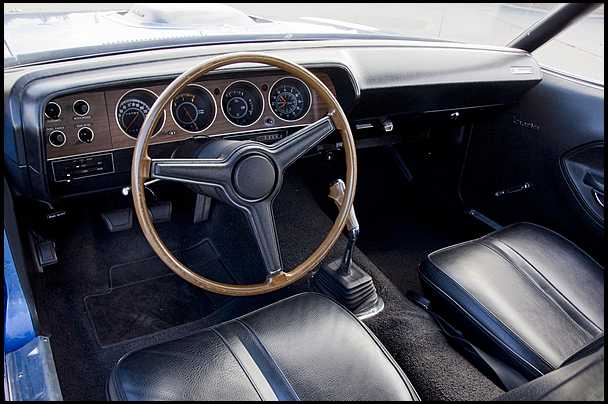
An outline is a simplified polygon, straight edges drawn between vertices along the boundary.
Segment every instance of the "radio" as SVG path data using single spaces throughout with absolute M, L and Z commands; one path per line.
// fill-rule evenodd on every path
M 71 180 L 100 175 L 115 173 L 113 154 L 109 153 L 91 156 L 87 156 L 59 161 L 52 161 L 52 165 L 53 177 L 55 182 L 71 182 Z

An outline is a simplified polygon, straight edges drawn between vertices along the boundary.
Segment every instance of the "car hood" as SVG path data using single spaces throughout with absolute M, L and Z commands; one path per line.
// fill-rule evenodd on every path
M 36 62 L 147 48 L 224 42 L 277 40 L 316 39 L 367 34 L 381 34 L 376 28 L 334 20 L 304 17 L 299 21 L 278 21 L 256 16 L 250 16 L 232 7 L 217 4 L 147 5 L 133 5 L 128 11 L 117 11 L 64 13 L 5 13 L 4 36 L 4 47 L 5 67 Z

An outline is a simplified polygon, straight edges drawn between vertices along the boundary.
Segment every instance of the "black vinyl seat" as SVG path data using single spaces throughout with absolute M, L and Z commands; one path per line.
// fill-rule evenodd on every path
M 513 367 L 530 381 L 561 367 L 571 358 L 593 346 L 603 346 L 604 314 L 604 270 L 599 264 L 575 245 L 560 235 L 541 226 L 525 223 L 517 223 L 478 239 L 445 248 L 430 254 L 420 267 L 421 283 L 435 310 L 459 328 L 469 340 L 484 348 Z
M 110 377 L 107 393 L 112 400 L 375 400 L 419 400 L 418 396 L 406 376 L 383 346 L 369 330 L 348 311 L 324 296 L 312 293 L 304 293 L 281 301 L 241 317 L 179 340 L 164 343 L 127 354 L 118 362 Z

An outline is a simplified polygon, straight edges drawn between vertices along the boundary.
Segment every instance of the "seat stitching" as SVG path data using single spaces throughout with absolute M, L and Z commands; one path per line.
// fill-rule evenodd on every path
M 579 247 L 573 242 L 554 230 L 548 228 L 534 223 L 524 222 L 520 222 L 522 223 L 517 223 L 512 226 L 519 225 L 526 225 L 531 227 L 535 227 L 548 232 L 556 236 L 565 242 L 570 245 L 576 250 L 600 268 L 604 267 L 598 263 L 593 257 Z M 491 236 L 492 234 L 487 235 Z
M 517 265 L 497 246 L 488 245 L 483 242 L 480 244 L 491 250 L 498 255 L 518 272 L 523 275 L 524 279 L 534 288 L 540 292 L 545 299 L 559 310 L 577 327 L 587 335 L 593 338 L 593 334 L 583 328 L 571 315 L 567 313 L 563 307 L 544 290 L 542 288 L 525 270 Z M 555 289 L 552 284 L 549 285 Z M 538 272 L 535 268 L 536 273 Z
M 498 317 L 494 312 L 490 310 L 484 305 L 474 296 L 456 280 L 444 271 L 439 268 L 436 264 L 431 261 L 431 262 L 435 268 L 451 280 L 463 290 L 468 296 L 488 313 L 497 320 L 497 321 L 504 329 L 509 331 L 514 337 L 520 341 L 520 343 L 526 347 L 532 352 L 538 356 L 544 364 L 551 368 L 554 368 L 554 366 L 550 364 L 540 355 L 531 347 L 525 342 L 521 336 L 514 331 L 506 324 L 498 318 Z
M 525 281 L 531 285 L 534 288 L 539 291 L 541 296 L 553 306 L 563 313 L 570 322 L 572 324 L 582 331 L 586 336 L 593 337 L 593 336 L 589 331 L 584 329 L 575 319 L 564 310 L 564 308 L 542 289 L 523 269 L 518 266 L 507 256 L 505 254 L 499 247 L 485 244 L 484 242 L 480 242 L 481 245 L 489 249 L 505 261 L 524 277 Z M 564 356 L 568 357 L 578 350 L 575 348 L 570 352 L 566 353 Z M 558 362 L 552 367 L 556 368 L 560 366 Z M 548 362 L 549 360 L 542 355 L 538 354 L 541 356 Z
M 279 365 L 278 365 L 273 357 L 263 344 L 253 329 L 245 322 L 240 319 L 236 319 L 235 321 L 243 326 L 247 330 L 249 331 L 265 352 L 276 368 L 284 380 L 287 386 L 291 391 L 297 400 L 301 400 L 300 399 L 297 393 Z
M 598 331 L 603 332 L 603 330 L 591 319 L 575 305 L 548 279 L 527 259 L 521 254 L 511 246 L 505 242 L 501 240 L 495 239 L 491 239 L 499 242 L 503 244 L 511 250 L 516 254 L 530 266 L 536 272 L 567 302 L 578 312 L 594 326 Z M 581 327 L 576 320 L 573 317 L 572 319 L 579 327 Z M 563 308 L 556 301 L 555 303 L 563 310 Z M 588 330 L 582 330 L 593 336 Z M 542 292 L 546 294 L 546 292 L 539 287 Z M 519 270 L 513 263 L 511 264 Z M 566 314 L 571 317 L 567 312 Z M 508 259 L 507 257 L 504 258 Z
M 393 367 L 404 383 L 408 391 L 414 400 L 420 401 L 420 397 L 408 378 L 392 356 L 371 330 L 351 312 L 345 308 L 338 302 L 328 296 L 317 293 L 311 293 L 318 295 L 335 304 L 345 315 L 353 320 L 365 331 L 375 344 L 382 352 L 387 360 L 393 365 Z
M 524 365 L 527 366 L 538 373 L 541 377 L 544 373 L 538 369 L 531 363 L 524 358 L 518 353 L 514 351 L 511 347 L 501 340 L 493 333 L 489 330 L 471 314 L 442 289 L 423 274 L 421 274 L 422 280 L 429 284 L 432 287 L 444 295 L 450 300 L 451 304 L 455 305 L 461 311 L 470 319 L 479 326 L 480 329 L 487 335 L 497 342 L 501 346 L 514 355 L 514 358 Z
M 238 357 L 233 351 L 228 343 L 220 331 L 214 327 L 209 330 L 214 332 L 221 340 L 235 359 L 243 371 L 258 395 L 261 401 L 264 401 L 263 397 L 259 390 L 258 386 L 256 385 L 248 371 L 245 368 L 241 361 Z

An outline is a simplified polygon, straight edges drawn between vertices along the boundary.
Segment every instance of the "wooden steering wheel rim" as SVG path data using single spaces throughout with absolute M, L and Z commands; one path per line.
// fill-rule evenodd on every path
M 232 53 L 211 58 L 186 71 L 168 85 L 151 108 L 145 119 L 137 139 L 132 162 L 131 177 L 134 208 L 143 233 L 153 249 L 162 261 L 179 276 L 191 284 L 214 293 L 235 296 L 249 296 L 272 292 L 293 283 L 302 278 L 321 263 L 338 239 L 344 227 L 353 204 L 357 176 L 355 143 L 346 116 L 333 94 L 318 78 L 305 68 L 278 57 L 254 53 Z M 331 120 L 342 139 L 346 163 L 345 196 L 336 219 L 325 238 L 311 255 L 289 272 L 282 271 L 268 278 L 266 282 L 246 285 L 228 284 L 207 279 L 191 270 L 180 262 L 168 249 L 157 233 L 148 210 L 144 189 L 144 182 L 150 178 L 151 160 L 147 153 L 148 147 L 153 131 L 165 108 L 182 89 L 205 74 L 218 68 L 235 63 L 259 63 L 277 67 L 303 81 L 327 103 Z

